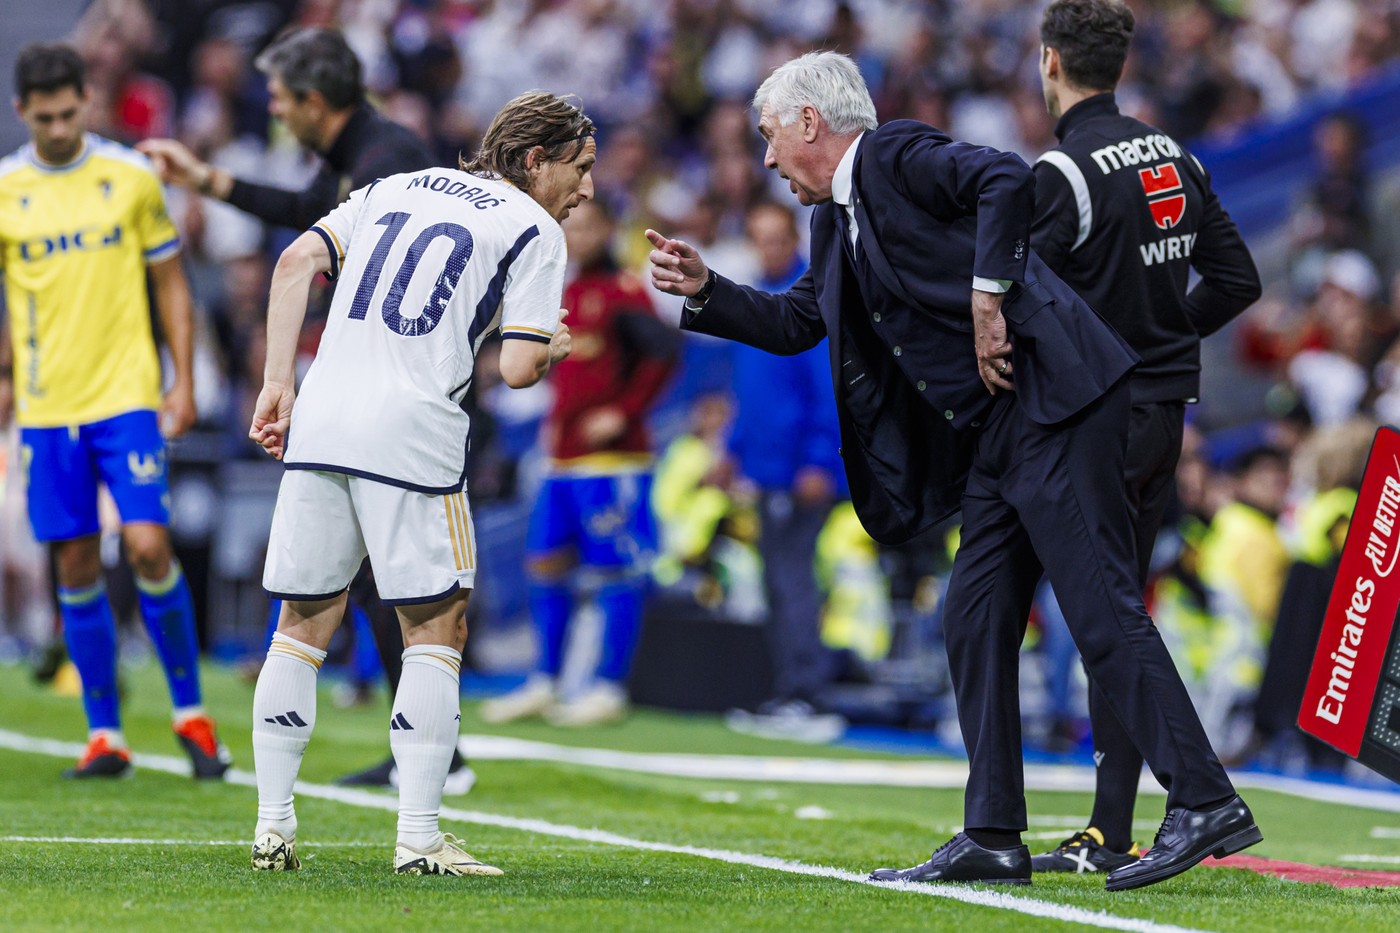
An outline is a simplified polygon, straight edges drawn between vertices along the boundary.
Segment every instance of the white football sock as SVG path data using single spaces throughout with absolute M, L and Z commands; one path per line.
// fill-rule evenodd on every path
M 184 707 L 177 707 L 172 709 L 172 722 L 174 726 L 178 727 L 188 720 L 192 718 L 205 715 L 205 708 L 201 704 Z
M 406 648 L 402 656 L 403 668 L 391 718 L 390 745 L 397 765 L 399 790 L 398 842 L 420 851 L 434 851 L 443 844 L 438 824 L 443 789 L 460 729 L 459 677 L 461 654 L 450 647 L 438 645 L 419 645 Z
M 253 708 L 253 748 L 259 800 L 256 835 L 273 830 L 287 840 L 294 839 L 297 827 L 292 790 L 316 719 L 316 685 L 317 673 L 327 653 L 279 633 L 275 633 L 257 682 Z
M 127 742 L 121 729 L 105 728 L 89 729 L 89 742 L 99 737 L 105 737 L 111 747 L 119 749 L 124 749 L 128 747 Z

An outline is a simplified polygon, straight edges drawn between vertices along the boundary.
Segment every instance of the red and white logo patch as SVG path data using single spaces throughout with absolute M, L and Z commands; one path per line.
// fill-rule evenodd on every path
M 1169 230 L 1179 223 L 1184 215 L 1186 200 L 1184 193 L 1170 194 L 1182 190 L 1182 184 L 1175 164 L 1170 162 L 1157 166 L 1140 169 L 1138 173 L 1155 223 L 1160 229 Z

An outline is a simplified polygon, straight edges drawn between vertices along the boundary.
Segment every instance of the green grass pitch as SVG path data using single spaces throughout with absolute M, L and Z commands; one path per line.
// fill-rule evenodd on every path
M 460 820 L 443 823 L 476 855 L 505 869 L 503 878 L 408 878 L 391 874 L 394 815 L 389 810 L 299 795 L 301 873 L 279 875 L 252 872 L 247 861 L 256 792 L 244 784 L 201 784 L 147 767 L 118 783 L 65 782 L 57 775 L 72 762 L 51 755 L 0 749 L 0 930 L 436 930 L 663 931 L 1062 930 L 1079 927 L 1237 931 L 1382 931 L 1400 929 L 1400 890 L 1291 883 L 1238 870 L 1198 868 L 1161 886 L 1109 895 L 1097 876 L 1040 878 L 1009 896 L 1032 913 L 679 853 L 654 851 Z M 950 835 L 960 819 L 960 791 L 684 779 L 540 762 L 483 761 L 474 792 L 445 802 L 456 810 L 609 832 L 632 840 L 731 851 L 862 873 L 883 864 L 913 864 Z M 1400 815 L 1255 790 L 1247 794 L 1267 840 L 1251 854 L 1342 866 L 1341 855 L 1400 856 Z M 638 751 L 879 758 L 872 753 L 765 742 L 728 733 L 715 719 L 641 712 L 624 726 L 562 733 L 537 725 L 506 728 L 500 734 L 582 746 Z M 388 753 L 384 706 L 339 710 L 324 693 L 302 779 L 325 784 Z M 80 704 L 32 683 L 24 669 L 0 667 L 0 730 L 75 743 L 85 735 Z M 125 728 L 137 753 L 178 755 L 168 727 L 168 702 L 158 669 L 129 670 Z M 250 713 L 252 686 L 213 667 L 206 674 L 207 701 L 240 768 L 251 772 Z M 1032 834 L 1070 833 L 1068 819 L 1087 814 L 1090 801 L 1084 794 L 1032 793 Z M 1147 795 L 1138 803 L 1139 835 L 1148 843 L 1163 799 Z M 463 731 L 488 732 L 466 703 Z M 132 842 L 38 842 L 53 837 L 136 840 Z M 1065 907 L 1078 910 L 1073 923 L 1053 916 Z

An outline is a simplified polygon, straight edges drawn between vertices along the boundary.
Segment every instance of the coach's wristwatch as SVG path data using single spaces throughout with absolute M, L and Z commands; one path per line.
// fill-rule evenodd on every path
M 701 310 L 712 294 L 717 284 L 717 275 L 711 268 L 705 283 L 697 293 L 686 300 L 684 305 L 687 310 L 696 311 Z

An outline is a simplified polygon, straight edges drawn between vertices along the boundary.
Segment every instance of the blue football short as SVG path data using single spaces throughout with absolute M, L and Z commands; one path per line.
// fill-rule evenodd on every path
M 651 473 L 628 472 L 623 474 L 578 476 L 556 475 L 546 479 L 537 497 L 530 519 L 526 549 L 535 556 L 572 548 L 576 552 L 579 564 L 586 567 L 644 570 L 654 556 L 657 545 L 657 531 L 650 505 Z
M 98 483 L 108 486 L 123 523 L 144 522 L 169 525 L 169 499 L 164 442 L 159 430 L 156 411 L 139 410 L 89 424 L 66 427 L 21 429 L 22 456 L 28 474 L 28 511 L 35 537 L 41 541 L 64 540 L 94 534 L 99 530 L 98 505 Z

